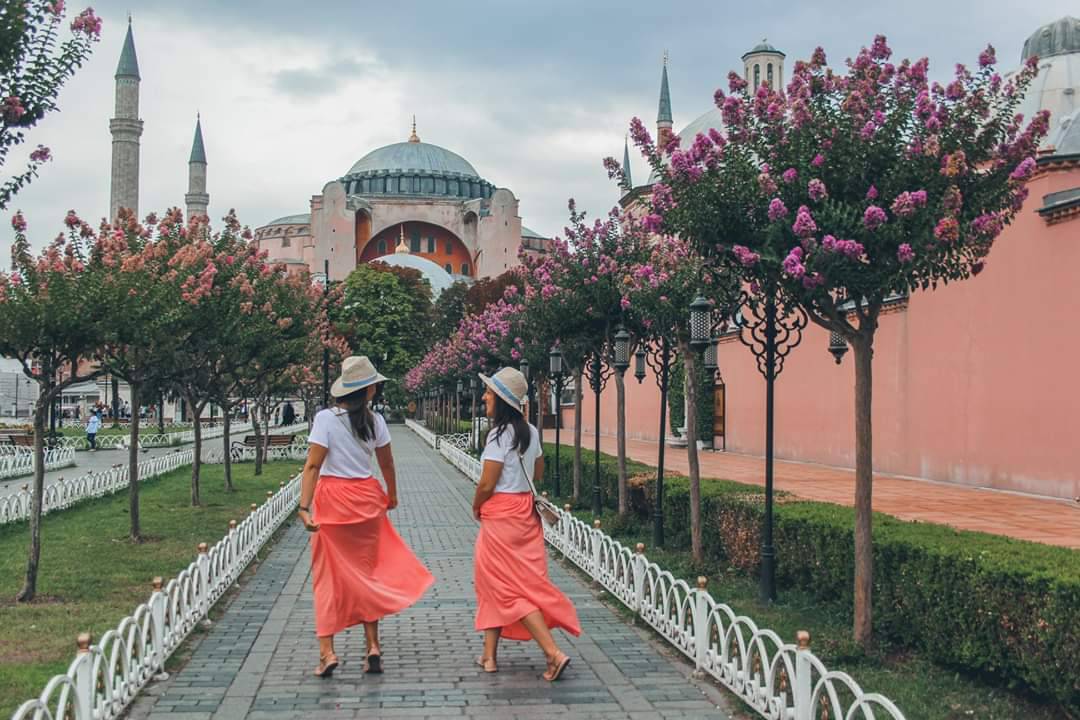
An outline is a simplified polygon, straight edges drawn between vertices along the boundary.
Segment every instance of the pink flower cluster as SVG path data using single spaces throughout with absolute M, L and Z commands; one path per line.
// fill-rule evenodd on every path
M 866 208 L 863 218 L 863 224 L 866 229 L 871 231 L 875 230 L 887 221 L 887 215 L 883 209 L 874 205 L 872 205 Z
M 788 213 L 788 209 L 780 198 L 773 198 L 770 202 L 768 209 L 768 217 L 770 221 L 775 222 L 787 217 Z
M 813 201 L 818 202 L 828 197 L 828 192 L 824 183 L 819 179 L 816 178 L 809 181 L 807 188 L 808 195 Z
M 2 112 L 0 112 L 8 124 L 15 124 L 26 114 L 26 109 L 22 106 L 20 98 L 14 94 L 4 99 L 2 107 Z
M 751 267 L 760 262 L 760 255 L 750 250 L 744 246 L 739 245 L 735 245 L 731 248 L 733 253 L 741 264 L 746 267 Z
M 88 39 L 97 40 L 100 35 L 102 27 L 102 22 L 100 18 L 95 15 L 93 8 L 88 8 L 84 10 L 72 21 L 71 28 L 73 32 L 84 34 Z
M 838 239 L 831 235 L 825 235 L 822 240 L 821 245 L 822 249 L 829 252 L 833 252 L 841 254 L 851 259 L 860 259 L 864 254 L 865 250 L 862 244 L 854 240 L 848 240 Z
M 39 144 L 36 149 L 30 153 L 30 161 L 37 163 L 46 162 L 51 159 L 51 152 L 49 148 Z
M 818 230 L 817 226 L 808 207 L 804 205 L 799 207 L 792 229 L 796 236 L 804 239 L 812 237 Z
M 918 190 L 913 192 L 905 191 L 901 193 L 895 198 L 891 207 L 892 213 L 898 217 L 904 218 L 912 216 L 921 208 L 926 206 L 927 202 L 927 194 L 925 190 Z

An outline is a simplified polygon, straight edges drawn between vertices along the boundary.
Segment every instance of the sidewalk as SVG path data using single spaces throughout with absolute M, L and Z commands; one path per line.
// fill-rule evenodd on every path
M 959 529 L 979 531 L 1043 543 L 1080 549 L 1080 503 L 930 481 L 875 474 L 873 486 L 873 509 L 903 519 L 945 524 Z M 850 506 L 854 504 L 855 475 L 851 470 L 821 465 L 776 460 L 774 466 L 774 487 L 806 499 Z M 702 477 L 723 479 L 764 486 L 764 458 L 733 453 L 703 451 L 698 454 Z M 657 460 L 656 442 L 627 439 L 627 454 L 631 458 L 655 467 Z M 665 451 L 665 470 L 688 474 L 688 462 L 686 449 L 669 447 Z M 617 452 L 616 439 L 611 436 L 600 436 L 601 451 L 614 456 Z M 582 446 L 588 449 L 595 448 L 594 435 L 582 433 Z M 572 431 L 563 431 L 563 436 L 569 438 L 572 453 Z M 546 432 L 545 441 L 551 442 L 554 434 Z
M 308 536 L 294 521 L 258 570 L 196 648 L 187 666 L 163 683 L 150 685 L 128 715 L 133 720 L 215 720 L 309 718 L 429 718 L 436 717 L 640 720 L 730 717 L 716 706 L 724 701 L 719 689 L 689 679 L 690 668 L 600 603 L 587 585 L 555 561 L 550 563 L 552 577 L 575 602 L 585 631 L 579 639 L 556 633 L 560 645 L 574 659 L 563 680 L 553 684 L 542 681 L 543 657 L 532 643 L 505 642 L 500 651 L 500 673 L 487 676 L 475 664 L 482 638 L 473 629 L 472 549 L 477 527 L 471 515 L 472 485 L 410 432 L 398 426 L 392 431 L 401 506 L 390 514 L 399 532 L 436 576 L 436 585 L 417 605 L 380 623 L 385 675 L 362 674 L 363 628 L 354 628 L 337 637 L 337 651 L 343 662 L 331 680 L 310 676 L 318 657 L 312 606 Z

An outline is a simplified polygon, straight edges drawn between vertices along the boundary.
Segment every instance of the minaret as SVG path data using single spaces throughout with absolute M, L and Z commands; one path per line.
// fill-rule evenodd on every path
M 625 193 L 633 190 L 633 184 L 631 176 L 631 172 L 630 159 L 628 145 L 628 141 L 624 136 L 624 157 L 622 166 L 623 176 L 621 186 Z
M 189 183 L 188 192 L 185 196 L 188 220 L 194 217 L 201 217 L 207 215 L 209 200 L 209 195 L 206 191 L 207 185 L 207 163 L 201 128 L 201 117 L 197 114 L 197 123 L 189 163 Z
M 110 122 L 112 142 L 111 190 L 110 195 L 110 218 L 115 219 L 120 208 L 127 208 L 138 214 L 140 139 L 143 129 L 143 121 L 139 119 L 139 95 L 140 77 L 131 24 L 129 15 L 129 25 L 115 76 L 115 116 Z
M 657 121 L 657 144 L 662 153 L 673 136 L 673 125 L 667 68 L 668 58 L 667 50 L 663 57 L 663 67 Z

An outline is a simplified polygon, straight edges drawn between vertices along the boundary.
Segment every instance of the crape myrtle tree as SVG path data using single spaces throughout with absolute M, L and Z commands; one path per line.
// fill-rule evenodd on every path
M 1036 57 L 1007 81 L 995 69 L 995 51 L 990 47 L 980 54 L 976 69 L 960 65 L 945 85 L 928 80 L 929 60 L 893 62 L 885 37 L 879 36 L 840 72 L 830 69 L 820 47 L 807 62 L 797 62 L 785 92 L 749 87 L 737 73 L 729 74 L 729 94 L 719 90 L 714 97 L 723 117 L 723 130 L 697 135 L 684 150 L 677 139 L 661 154 L 638 119 L 631 124 L 634 139 L 661 178 L 644 221 L 656 228 L 686 238 L 709 257 L 740 272 L 758 303 L 769 293 L 805 311 L 811 321 L 842 336 L 852 348 L 855 368 L 855 439 L 856 451 L 854 635 L 865 647 L 871 643 L 872 540 L 871 535 L 872 446 L 872 353 L 880 312 L 887 299 L 969 278 L 982 270 L 993 241 L 1018 212 L 1027 194 L 1025 182 L 1036 169 L 1035 152 L 1048 127 L 1048 113 L 1041 112 L 1027 122 L 1015 110 L 1037 71 Z
M 69 25 L 69 36 L 62 40 L 65 11 L 65 0 L 0 0 L 0 167 L 4 166 L 12 149 L 26 142 L 28 133 L 49 113 L 58 109 L 56 100 L 63 85 L 90 56 L 93 44 L 99 40 L 102 22 L 89 7 L 73 18 Z M 29 155 L 26 166 L 0 184 L 0 209 L 7 207 L 13 196 L 36 177 L 41 166 L 51 158 L 51 150 L 39 144 Z
M 0 272 L 0 355 L 16 359 L 27 377 L 38 383 L 40 391 L 34 410 L 34 473 L 30 520 L 30 544 L 24 584 L 15 599 L 20 602 L 33 600 L 36 593 L 41 547 L 41 528 L 45 474 L 44 439 L 49 410 L 66 387 L 97 378 L 101 372 L 91 361 L 104 344 L 106 327 L 116 319 L 101 298 L 106 296 L 102 288 L 109 271 L 90 251 L 96 239 L 94 231 L 70 211 L 65 219 L 68 233 L 60 235 L 37 256 L 32 255 L 26 233 L 27 223 L 19 212 L 11 219 L 16 238 L 12 248 L 12 270 L 8 273 Z

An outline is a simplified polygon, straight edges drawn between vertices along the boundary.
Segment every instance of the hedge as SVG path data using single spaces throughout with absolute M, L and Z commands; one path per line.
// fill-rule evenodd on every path
M 1080 711 L 1080 551 L 920 522 L 909 522 L 875 512 L 874 523 L 874 630 L 878 639 L 894 647 L 915 649 L 935 662 L 989 676 L 1009 687 L 1021 687 Z M 777 587 L 796 588 L 852 611 L 854 576 L 854 509 L 844 506 L 798 500 L 779 492 L 774 509 L 774 539 L 777 555 Z M 705 551 L 710 560 L 756 575 L 758 568 L 764 501 L 761 487 L 720 480 L 702 480 L 702 506 Z M 689 488 L 685 476 L 666 479 L 664 513 L 670 548 L 689 549 Z M 656 469 L 630 460 L 629 473 L 635 477 L 632 508 L 641 518 L 651 514 Z M 601 477 L 606 507 L 615 507 L 616 459 L 605 455 L 601 458 Z M 583 471 L 583 506 L 591 499 L 592 453 L 586 453 L 589 461 Z M 563 453 L 563 477 L 570 477 L 572 451 Z M 549 462 L 553 462 L 553 449 L 544 448 Z

